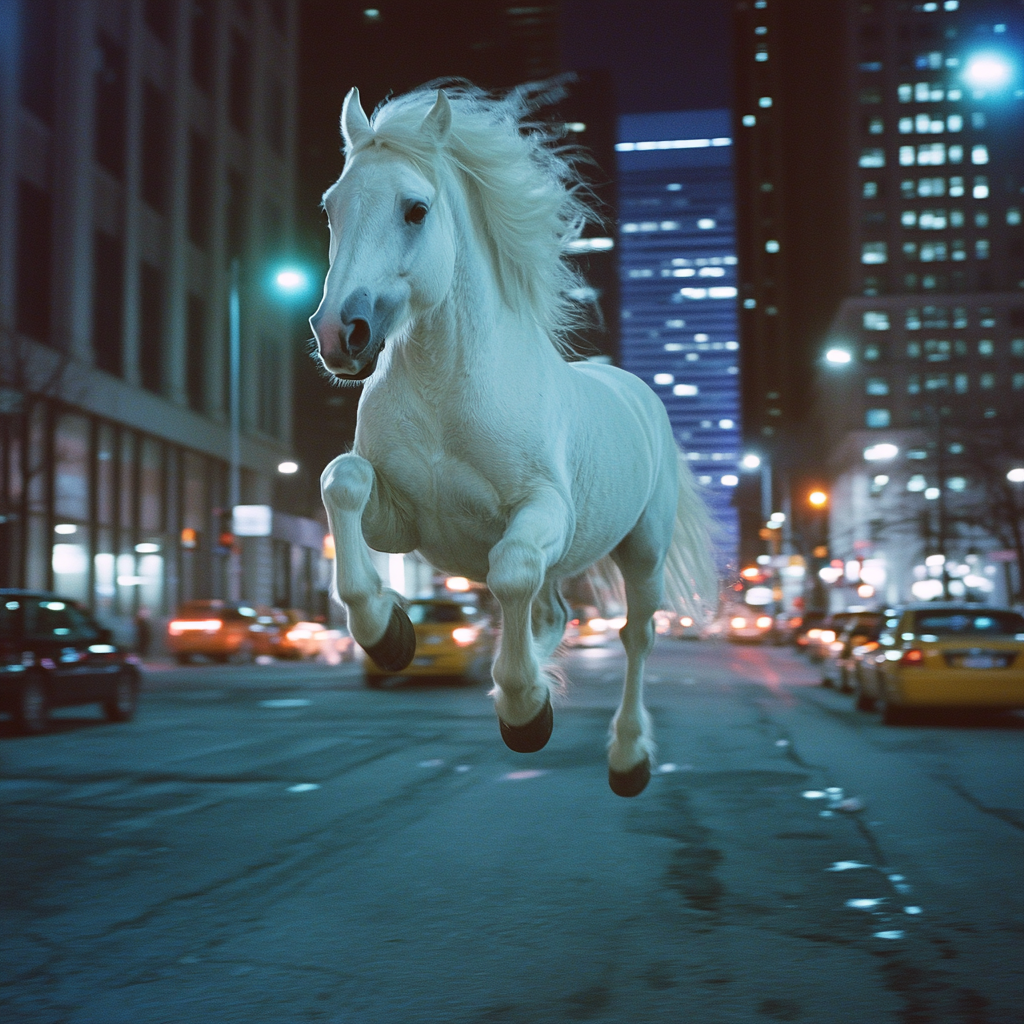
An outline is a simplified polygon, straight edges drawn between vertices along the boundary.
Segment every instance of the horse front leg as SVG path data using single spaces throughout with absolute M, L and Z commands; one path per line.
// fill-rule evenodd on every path
M 567 504 L 556 492 L 548 491 L 538 496 L 515 514 L 502 539 L 490 552 L 487 584 L 502 608 L 502 633 L 492 672 L 495 686 L 492 691 L 503 739 L 510 749 L 526 753 L 540 750 L 550 737 L 553 723 L 550 694 L 552 682 L 543 672 L 534 641 L 531 623 L 531 608 L 544 583 L 548 568 L 562 557 L 571 538 L 572 520 Z
M 373 536 L 383 536 L 386 550 L 411 550 L 415 543 L 404 546 L 398 510 L 390 508 L 376 481 L 373 467 L 367 460 L 349 452 L 332 460 L 321 474 L 321 492 L 335 546 L 335 580 L 337 596 L 347 609 L 349 629 L 354 639 L 380 667 L 389 671 L 400 671 L 410 664 L 416 651 L 414 630 L 394 591 L 385 589 L 373 565 L 363 531 L 365 517 L 373 526 Z

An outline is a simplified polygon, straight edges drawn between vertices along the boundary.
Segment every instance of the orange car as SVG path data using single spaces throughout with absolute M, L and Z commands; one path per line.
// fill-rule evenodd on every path
M 227 662 L 231 660 L 250 661 L 257 654 L 262 653 L 263 639 L 256 628 L 261 612 L 252 606 L 216 599 L 187 601 L 180 606 L 175 617 L 168 624 L 166 641 L 168 649 L 180 664 L 187 664 L 198 654 L 219 662 Z

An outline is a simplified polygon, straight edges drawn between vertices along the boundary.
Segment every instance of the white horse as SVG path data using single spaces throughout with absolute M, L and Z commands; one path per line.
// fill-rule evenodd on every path
M 540 126 L 521 123 L 534 104 L 525 88 L 498 99 L 462 82 L 437 91 L 427 86 L 385 103 L 368 119 L 353 88 L 342 106 L 345 170 L 323 199 L 330 226 L 330 266 L 321 303 L 311 320 L 323 366 L 340 381 L 363 381 L 353 452 L 336 457 L 321 474 L 322 494 L 336 548 L 336 589 L 354 638 L 378 664 L 396 672 L 410 663 L 416 642 L 399 595 L 384 587 L 370 560 L 370 548 L 385 552 L 419 551 L 437 569 L 487 584 L 502 608 L 502 631 L 493 669 L 495 703 L 503 739 L 516 752 L 538 751 L 551 735 L 553 676 L 543 668 L 563 637 L 568 615 L 558 584 L 609 554 L 623 575 L 629 618 L 620 633 L 628 657 L 623 698 L 610 727 L 609 780 L 616 794 L 636 796 L 648 782 L 653 743 L 642 695 L 644 663 L 654 643 L 653 612 L 663 606 L 666 578 L 675 605 L 693 612 L 715 597 L 716 582 L 707 540 L 707 514 L 677 450 L 663 404 L 639 378 L 609 365 L 567 360 L 566 336 L 577 316 L 567 295 L 581 282 L 564 255 L 588 216 L 571 163 Z

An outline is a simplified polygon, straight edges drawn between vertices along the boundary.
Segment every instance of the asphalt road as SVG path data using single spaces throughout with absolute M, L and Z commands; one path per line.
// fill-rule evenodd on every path
M 933 719 L 895 728 L 852 710 L 851 699 L 821 688 L 809 663 L 787 649 L 661 641 L 650 662 L 648 698 L 659 740 L 658 771 L 643 796 L 623 801 L 606 787 L 605 732 L 619 692 L 623 656 L 618 650 L 579 652 L 565 661 L 570 681 L 547 749 L 528 756 L 504 748 L 485 689 L 442 687 L 365 691 L 355 666 L 196 667 L 148 672 L 139 718 L 129 725 L 108 725 L 86 708 L 62 712 L 51 735 L 16 739 L 0 722 L 1 1020 L 19 1024 L 148 1024 L 152 1022 L 541 1024 L 566 1022 L 708 1024 L 779 1021 L 825 1024 L 1008 1024 L 1024 1017 L 1024 717 Z

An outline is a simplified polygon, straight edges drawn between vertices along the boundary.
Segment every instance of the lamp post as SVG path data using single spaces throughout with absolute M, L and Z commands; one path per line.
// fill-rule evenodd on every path
M 229 505 L 232 511 L 241 503 L 240 426 L 240 260 L 236 256 L 231 260 L 229 288 L 229 412 L 230 434 L 229 474 Z M 290 297 L 304 294 L 309 286 L 309 277 L 300 269 L 288 267 L 278 269 L 274 275 L 273 281 L 277 290 Z M 229 598 L 234 601 L 241 600 L 241 565 L 240 552 L 236 541 L 231 547 L 229 554 Z

